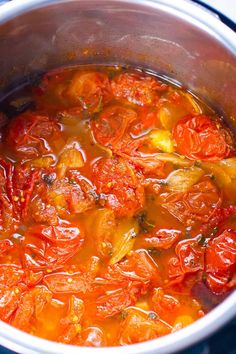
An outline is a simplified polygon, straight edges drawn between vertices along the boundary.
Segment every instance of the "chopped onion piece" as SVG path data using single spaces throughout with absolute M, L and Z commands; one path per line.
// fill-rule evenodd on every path
M 208 173 L 212 174 L 214 177 L 218 186 L 221 187 L 223 187 L 230 184 L 231 182 L 231 178 L 228 173 L 225 172 L 225 171 L 218 163 L 202 162 L 201 165 L 202 168 Z
M 193 109 L 193 112 L 199 114 L 203 113 L 202 112 L 202 109 L 201 108 L 190 93 L 186 92 L 181 94 L 184 95 L 185 99 L 186 97 L 188 101 L 191 105 Z
M 155 130 L 151 131 L 150 136 L 150 138 L 152 146 L 157 148 L 158 149 L 164 151 L 162 152 L 172 153 L 174 150 L 174 142 L 172 138 L 172 134 L 167 130 L 161 130 L 163 129 L 159 130 Z
M 45 157 L 37 158 L 28 162 L 29 165 L 33 167 L 43 168 L 47 168 L 49 167 L 55 162 L 52 156 L 43 156 Z
M 167 106 L 162 106 L 159 111 L 158 113 L 160 121 L 162 125 L 166 130 L 171 131 L 173 126 L 173 122 L 172 115 L 170 111 Z
M 132 219 L 128 219 L 124 220 L 121 220 L 114 232 L 113 237 L 113 254 L 111 258 L 109 263 L 112 265 L 118 262 L 132 250 L 133 248 L 138 231 L 138 223 Z
M 57 173 L 59 178 L 63 178 L 68 170 L 71 169 L 75 169 L 80 168 L 84 166 L 84 160 L 82 154 L 79 150 L 74 147 L 70 147 L 63 151 L 59 158 L 59 160 L 57 166 Z
M 148 155 L 154 159 L 166 162 L 170 162 L 177 166 L 187 167 L 192 165 L 193 163 L 194 162 L 184 157 L 176 154 L 166 153 L 155 153 L 157 154 L 150 155 Z
M 204 175 L 204 171 L 200 168 L 195 166 L 190 167 L 192 168 L 179 169 L 172 172 L 170 174 L 166 179 L 167 187 L 169 190 L 179 192 L 185 192 L 189 190 L 192 186 L 198 182 L 200 178 Z

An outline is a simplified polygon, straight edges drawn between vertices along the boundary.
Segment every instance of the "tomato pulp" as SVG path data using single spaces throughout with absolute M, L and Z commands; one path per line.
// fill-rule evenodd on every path
M 92 66 L 82 66 L 55 70 L 44 75 L 38 85 L 26 89 L 31 108 L 20 107 L 27 97 L 13 97 L 2 103 L 0 145 L 0 319 L 28 333 L 51 340 L 69 344 L 94 347 L 132 344 L 156 338 L 177 331 L 203 316 L 221 301 L 236 285 L 236 156 L 233 136 L 215 112 L 187 91 L 155 76 L 131 68 Z M 7 106 L 18 108 L 9 120 Z

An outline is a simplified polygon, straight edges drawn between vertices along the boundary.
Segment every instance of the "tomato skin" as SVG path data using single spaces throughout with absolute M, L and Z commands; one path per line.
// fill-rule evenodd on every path
M 199 245 L 197 239 L 190 239 L 184 240 L 179 242 L 176 247 L 175 250 L 177 257 L 173 257 L 169 259 L 168 267 L 169 277 L 176 277 L 184 275 L 188 273 L 193 273 L 204 270 L 204 256 L 205 248 Z
M 113 93 L 116 98 L 128 100 L 131 103 L 136 104 L 141 106 L 153 104 L 158 101 L 159 98 L 158 93 L 168 88 L 168 86 L 159 82 L 155 78 L 136 73 L 123 73 L 118 76 L 112 80 L 111 85 Z
M 160 195 L 159 199 L 159 203 L 171 214 L 181 222 L 186 225 L 193 225 L 197 222 L 208 222 L 208 221 L 214 213 L 216 209 L 220 207 L 222 202 L 222 199 L 216 187 L 213 183 L 208 177 L 205 177 L 196 184 L 187 192 L 176 192 L 164 193 Z
M 181 236 L 181 231 L 172 229 L 163 229 L 155 228 L 151 233 L 144 238 L 144 243 L 145 247 L 153 247 L 157 249 L 168 249 L 173 246 L 173 244 L 179 240 Z
M 107 295 L 100 296 L 96 301 L 96 316 L 101 319 L 103 319 L 111 317 L 123 311 L 127 307 L 135 304 L 141 293 L 139 287 L 140 286 L 134 285 L 127 286 L 129 287 L 115 290 L 109 294 Z
M 23 249 L 22 254 L 23 265 L 28 269 L 37 271 L 47 269 L 45 268 L 55 269 L 59 268 L 79 250 L 83 243 L 84 237 L 81 229 L 76 226 L 67 225 L 63 226 L 53 226 L 35 225 L 28 229 L 25 235 L 25 238 L 22 244 Z
M 22 290 L 20 286 L 9 288 L 10 287 L 5 287 L 0 285 L 0 319 L 3 321 L 9 322 L 11 318 L 11 317 L 18 307 L 22 293 L 23 290 Z
M 67 344 L 71 343 L 76 337 L 78 334 L 78 328 L 82 318 L 83 317 L 85 308 L 84 307 L 84 302 L 80 299 L 73 295 L 72 295 L 69 300 L 69 306 L 67 315 L 65 318 L 61 319 L 60 324 L 61 328 L 60 329 L 62 333 L 61 334 L 58 339 L 60 343 L 61 342 Z
M 231 154 L 232 150 L 232 138 L 226 130 L 222 128 L 218 128 L 215 122 L 205 115 L 188 115 L 180 120 L 176 125 L 173 130 L 173 136 L 176 142 L 177 146 L 177 151 L 181 154 L 186 156 L 192 159 L 214 161 L 220 160 L 227 157 Z
M 165 319 L 167 313 L 173 313 L 173 317 L 177 312 L 180 307 L 180 303 L 175 297 L 165 294 L 162 288 L 156 288 L 158 289 L 154 289 L 154 294 L 152 297 L 153 308 L 154 310 L 160 317 L 161 318 Z
M 106 346 L 107 344 L 107 342 L 105 336 L 103 332 L 100 328 L 96 327 L 88 327 L 81 332 L 81 334 L 74 344 L 82 346 L 95 347 L 99 347 Z
M 94 191 L 95 187 L 77 171 L 69 171 L 65 178 L 55 180 L 53 183 L 47 186 L 44 185 L 37 198 L 34 198 L 33 202 L 31 203 L 30 210 L 31 215 L 36 222 L 41 223 L 46 223 L 50 225 L 58 225 L 58 217 L 65 218 L 71 215 L 85 212 L 94 206 L 95 202 L 96 194 Z
M 160 277 L 159 270 L 157 265 L 147 251 L 143 250 L 132 251 L 132 253 L 126 257 L 126 259 L 108 267 L 108 274 L 105 275 L 105 277 L 112 282 L 125 282 L 136 281 L 145 284 L 151 283 L 153 286 L 159 283 Z
M 108 146 L 114 146 L 120 141 L 124 134 L 127 128 L 130 124 L 132 122 L 137 118 L 136 112 L 132 109 L 117 105 L 112 105 L 107 107 L 101 112 L 97 118 L 92 120 L 91 125 L 92 130 L 95 138 L 97 142 L 103 145 Z
M 236 264 L 236 231 L 229 229 L 230 230 L 225 230 L 222 234 L 216 237 L 209 242 L 206 251 L 206 271 L 210 273 L 224 272 L 224 271 L 229 269 Z
M 7 252 L 13 248 L 14 246 L 11 240 L 7 239 L 3 239 L 5 240 L 0 240 L 0 257 L 3 253 Z
M 57 122 L 52 120 L 46 115 L 42 115 L 37 113 L 26 112 L 16 117 L 8 126 L 8 131 L 6 137 L 6 142 L 12 150 L 16 155 L 22 158 L 32 158 L 37 157 L 43 154 L 53 152 L 48 142 L 52 142 L 60 137 L 60 127 Z
M 144 190 L 131 165 L 127 162 L 121 159 L 113 158 L 115 159 L 102 158 L 93 165 L 93 181 L 97 188 L 98 193 L 100 193 L 100 204 L 102 204 L 108 208 L 112 209 L 118 217 L 127 216 L 132 216 L 136 212 L 143 207 L 144 199 Z
M 29 332 L 31 331 L 31 324 L 32 320 L 37 320 L 38 317 L 43 310 L 44 306 L 51 301 L 52 295 L 50 291 L 46 287 L 42 286 L 36 286 L 36 287 L 23 294 L 21 298 L 20 303 L 11 324 L 19 329 Z
M 129 129 L 129 131 L 133 137 L 136 137 L 141 135 L 145 133 L 149 130 L 154 127 L 157 121 L 157 112 L 147 106 L 143 106 L 145 107 L 140 107 L 138 111 L 138 116 L 136 120 L 132 123 Z
M 225 230 L 218 236 L 209 241 L 206 251 L 206 263 L 207 283 L 209 287 L 213 292 L 217 293 L 221 293 L 227 291 L 231 286 L 231 279 L 235 276 L 236 272 L 236 230 L 229 229 Z

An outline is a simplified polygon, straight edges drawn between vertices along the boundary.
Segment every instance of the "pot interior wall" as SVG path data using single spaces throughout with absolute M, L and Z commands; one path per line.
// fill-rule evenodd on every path
M 165 75 L 181 83 L 218 108 L 223 110 L 231 120 L 236 119 L 236 101 L 234 97 L 234 90 L 236 86 L 236 75 L 235 56 L 220 41 L 216 34 L 207 31 L 205 26 L 175 11 L 168 12 L 166 6 L 150 1 L 141 2 L 114 0 L 64 0 L 51 2 L 46 6 L 15 17 L 0 26 L 0 65 L 1 69 L 0 78 L 0 98 L 4 96 L 9 88 L 25 80 L 34 78 L 35 74 L 64 65 L 72 65 L 78 63 L 100 63 L 107 64 L 114 63 L 129 64 L 153 70 L 161 75 Z

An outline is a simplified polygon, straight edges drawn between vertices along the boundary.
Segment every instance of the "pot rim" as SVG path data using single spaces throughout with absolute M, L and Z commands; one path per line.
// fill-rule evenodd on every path
M 186 348 L 194 344 L 210 335 L 236 316 L 236 289 L 232 294 L 208 314 L 187 327 L 169 335 L 145 342 L 127 346 L 95 348 L 83 347 L 79 347 L 57 343 L 36 337 L 21 331 L 1 321 L 0 322 L 0 344 L 12 350 L 20 353 L 29 354 L 41 353 L 42 354 L 75 354 L 79 351 L 85 354 L 102 354 L 108 354 L 112 351 L 113 354 L 136 354 L 157 353 L 162 354 L 166 353 L 170 354 Z M 99 0 L 100 4 L 104 3 L 131 4 L 138 4 L 139 6 L 160 9 L 193 24 L 213 37 L 227 48 L 236 57 L 236 37 L 235 33 L 219 20 L 219 18 L 208 10 L 187 0 L 179 0 L 175 2 L 172 0 L 143 0 L 140 2 L 137 0 Z M 74 2 L 79 0 L 14 0 L 14 2 L 10 2 L 3 5 L 0 12 L 0 25 L 22 14 L 39 8 L 69 1 Z M 91 2 L 97 1 L 95 0 L 88 0 Z

